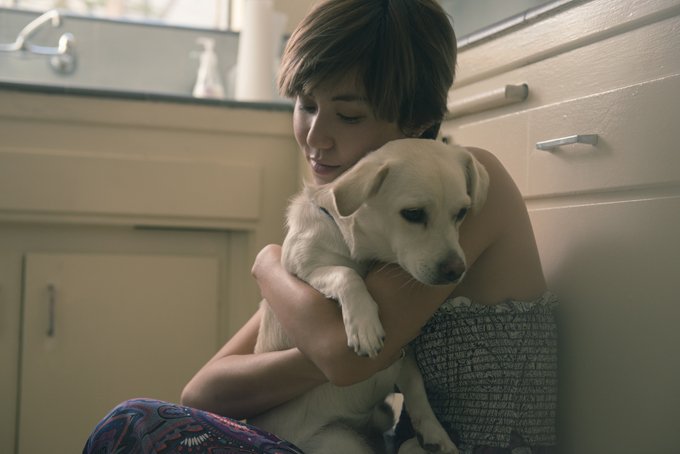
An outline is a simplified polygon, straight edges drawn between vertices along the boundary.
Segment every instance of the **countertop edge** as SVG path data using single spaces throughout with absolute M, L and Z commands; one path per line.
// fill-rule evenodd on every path
M 267 102 L 241 101 L 226 99 L 207 99 L 163 93 L 137 92 L 91 88 L 71 87 L 63 85 L 49 85 L 0 81 L 0 90 L 59 95 L 102 98 L 122 100 L 145 101 L 160 102 L 177 104 L 222 107 L 232 109 L 245 109 L 267 111 L 292 112 L 293 104 L 289 101 L 271 101 Z

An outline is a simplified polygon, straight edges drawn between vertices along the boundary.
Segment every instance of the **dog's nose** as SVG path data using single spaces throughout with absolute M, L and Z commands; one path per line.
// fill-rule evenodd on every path
M 464 261 L 458 256 L 454 256 L 446 259 L 439 263 L 438 268 L 438 272 L 441 279 L 446 282 L 450 283 L 454 283 L 458 281 L 466 271 L 466 266 Z

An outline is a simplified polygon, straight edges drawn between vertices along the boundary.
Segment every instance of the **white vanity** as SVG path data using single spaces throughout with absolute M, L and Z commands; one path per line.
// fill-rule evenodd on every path
M 18 427 L 17 452 L 24 454 L 80 452 L 90 430 L 118 401 L 144 396 L 177 402 L 184 383 L 256 309 L 260 298 L 249 272 L 253 259 L 263 244 L 282 241 L 284 212 L 289 197 L 298 189 L 299 152 L 292 136 L 291 107 L 149 98 L 145 100 L 68 92 L 9 89 L 0 89 L 0 360 L 0 437 L 4 452 L 15 452 L 15 431 Z

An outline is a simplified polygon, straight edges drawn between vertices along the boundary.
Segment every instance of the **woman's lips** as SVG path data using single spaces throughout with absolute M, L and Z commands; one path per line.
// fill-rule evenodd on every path
M 311 167 L 314 173 L 320 176 L 327 176 L 337 171 L 340 166 L 334 165 L 329 165 L 321 163 L 311 158 L 310 161 Z

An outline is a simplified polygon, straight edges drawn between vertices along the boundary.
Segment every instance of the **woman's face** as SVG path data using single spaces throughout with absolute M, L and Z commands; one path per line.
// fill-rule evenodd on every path
M 375 118 L 371 108 L 366 99 L 364 91 L 356 82 L 356 77 L 348 76 L 336 83 L 321 83 L 310 92 L 301 94 L 296 99 L 293 121 L 295 137 L 309 164 L 315 184 L 324 184 L 332 181 L 348 169 L 369 152 L 392 140 L 405 137 L 396 124 Z

